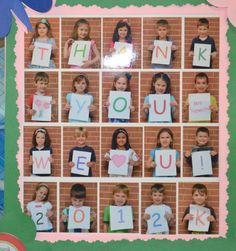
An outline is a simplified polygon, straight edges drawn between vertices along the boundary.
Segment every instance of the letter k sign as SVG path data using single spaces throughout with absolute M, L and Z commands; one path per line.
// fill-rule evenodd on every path
M 194 50 L 193 65 L 194 66 L 210 67 L 211 53 L 211 45 L 209 44 L 197 44 L 197 42 L 194 46 Z

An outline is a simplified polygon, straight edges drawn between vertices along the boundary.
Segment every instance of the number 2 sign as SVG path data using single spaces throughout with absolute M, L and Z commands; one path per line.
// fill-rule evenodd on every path
M 130 206 L 110 206 L 110 221 L 111 229 L 112 231 L 116 230 L 129 229 L 133 229 L 133 218 L 132 207 Z
M 33 220 L 36 226 L 37 231 L 49 230 L 48 229 L 48 217 L 46 216 L 47 212 L 47 209 L 42 205 L 37 204 L 33 209 L 31 212 L 32 216 L 32 220 Z

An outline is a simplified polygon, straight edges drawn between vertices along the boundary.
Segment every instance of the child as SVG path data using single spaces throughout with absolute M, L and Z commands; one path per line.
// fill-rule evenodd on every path
M 69 167 L 72 168 L 76 165 L 74 164 L 76 163 L 72 162 L 73 156 L 73 151 L 77 151 L 90 152 L 91 154 L 91 158 L 87 165 L 89 167 L 89 171 L 88 176 L 91 177 L 92 177 L 92 170 L 95 166 L 96 162 L 96 157 L 95 152 L 93 148 L 85 144 L 88 137 L 88 132 L 85 128 L 81 127 L 78 128 L 76 128 L 75 133 L 75 137 L 77 146 L 76 146 L 70 150 L 69 154 L 69 158 L 68 163 Z M 82 175 L 71 172 L 71 176 L 74 177 L 84 177 L 86 176 Z
M 123 128 L 117 128 L 113 133 L 112 139 L 111 150 L 121 150 L 128 151 L 129 155 L 128 171 L 128 175 L 111 175 L 110 173 L 110 177 L 132 177 L 133 169 L 133 167 L 139 166 L 140 165 L 140 161 L 138 156 L 135 151 L 131 148 L 131 146 L 129 142 L 129 137 L 127 131 Z M 105 155 L 104 157 L 107 162 L 111 161 L 110 156 L 110 151 L 108 151 Z
M 71 106 L 71 97 L 73 93 L 82 95 L 86 95 L 90 97 L 91 101 L 89 108 L 90 113 L 89 122 L 91 122 L 92 113 L 96 111 L 96 106 L 93 105 L 93 100 L 94 100 L 92 95 L 88 93 L 89 83 L 89 81 L 86 75 L 82 74 L 78 74 L 73 80 L 72 87 L 72 92 L 68 93 L 66 97 L 66 100 L 67 102 L 65 106 L 64 111 L 67 113 L 69 113 Z M 69 119 L 69 122 L 84 122 L 84 121 L 72 119 Z
M 84 185 L 80 184 L 75 184 L 71 187 L 70 194 L 71 202 L 71 206 L 76 207 L 74 208 L 79 208 L 84 206 L 86 198 L 86 188 Z M 69 207 L 67 207 L 63 209 L 61 218 L 61 222 L 63 222 L 67 231 L 70 232 L 88 232 L 92 230 L 94 230 L 96 223 L 96 214 L 91 208 L 90 219 L 90 229 L 78 229 L 80 228 L 74 229 L 68 229 L 68 225 L 69 211 Z
M 149 208 L 153 206 L 153 205 L 157 205 L 165 207 L 165 217 L 167 221 L 169 226 L 173 225 L 175 221 L 172 212 L 171 208 L 165 204 L 163 202 L 165 198 L 165 187 L 161 184 L 155 183 L 151 188 L 151 196 L 153 203 L 152 205 L 145 209 L 145 212 L 143 218 L 145 222 L 146 223 L 151 217 L 149 213 L 147 213 Z M 156 234 L 169 234 L 169 231 L 165 231 L 167 232 L 159 232 Z M 148 228 L 146 234 L 150 234 L 148 230 Z
M 189 231 L 189 233 L 194 234 L 211 234 L 212 228 L 212 223 L 216 221 L 216 215 L 214 209 L 208 206 L 207 203 L 207 187 L 203 184 L 195 184 L 192 188 L 192 204 L 193 204 L 204 207 L 210 209 L 210 214 L 207 218 L 207 219 L 210 223 L 209 229 L 208 232 L 199 232 Z M 189 220 L 191 220 L 193 219 L 193 215 L 190 214 L 190 207 L 187 207 L 184 213 L 183 219 L 182 220 L 186 225 L 187 228 L 188 226 Z
M 119 91 L 126 92 L 124 91 L 130 92 L 130 82 L 132 77 L 131 74 L 127 73 L 120 73 L 116 75 L 115 75 L 112 88 L 112 91 Z M 115 123 L 125 123 L 129 122 L 129 119 L 114 118 L 110 118 L 109 117 L 108 122 Z M 135 111 L 135 107 L 132 104 L 132 98 L 131 100 L 131 104 L 129 108 L 131 113 Z M 105 106 L 107 109 L 110 105 L 109 100 L 109 95 L 105 104 Z
M 207 74 L 202 72 L 197 74 L 196 74 L 194 82 L 195 82 L 195 88 L 197 93 L 207 93 L 207 91 L 209 83 L 209 79 Z M 216 99 L 213 95 L 210 95 L 210 105 L 211 115 L 218 112 L 218 107 Z M 189 101 L 187 97 L 184 108 L 185 112 L 189 107 Z M 212 122 L 210 121 L 194 121 L 195 123 L 204 122 Z
M 168 128 L 163 128 L 158 132 L 157 137 L 157 143 L 156 148 L 152 149 L 151 148 L 149 159 L 148 157 L 147 164 L 147 168 L 153 170 L 152 175 L 154 177 L 159 177 L 158 176 L 158 175 L 156 176 L 155 171 L 156 166 L 155 159 L 155 151 L 159 151 L 159 150 L 163 151 L 165 150 L 169 150 L 173 149 L 173 145 L 174 137 L 173 132 Z M 180 155 L 178 151 L 176 149 L 176 163 L 177 171 L 180 171 L 178 170 L 180 167 Z
M 148 46 L 148 49 L 152 55 L 154 48 L 155 48 L 154 43 L 155 40 L 166 41 L 172 42 L 171 51 L 171 58 L 170 63 L 169 65 L 159 64 L 153 64 L 151 65 L 153 69 L 168 68 L 172 68 L 172 62 L 174 58 L 174 54 L 177 49 L 178 49 L 176 45 L 174 43 L 172 39 L 168 36 L 169 30 L 169 25 L 168 21 L 164 19 L 161 19 L 157 21 L 156 26 L 156 35 L 157 35 L 155 39 L 152 43 L 152 44 Z
M 48 131 L 44 128 L 39 128 L 35 130 L 32 137 L 32 143 L 33 147 L 30 150 L 30 156 L 29 165 L 32 166 L 34 162 L 33 161 L 33 152 L 36 151 L 50 151 L 50 156 L 48 160 L 52 164 L 54 161 L 53 156 L 52 158 L 53 151 L 51 147 L 51 140 Z M 33 175 L 42 176 L 48 176 L 52 174 L 35 174 Z
M 169 76 L 165 73 L 155 73 L 152 78 L 150 90 L 150 94 L 171 94 L 171 80 Z M 176 119 L 177 114 L 177 110 L 178 104 L 175 99 L 173 95 L 170 95 L 171 115 L 171 122 Z M 144 100 L 143 109 L 145 117 L 148 118 L 148 122 L 151 122 L 149 116 L 149 110 L 151 106 L 149 100 L 149 96 L 146 96 Z
M 28 103 L 26 106 L 26 110 L 28 115 L 32 116 L 35 115 L 36 111 L 36 110 L 33 109 L 33 105 L 34 95 L 43 96 L 47 96 L 47 90 L 49 81 L 49 77 L 47 73 L 45 72 L 37 72 L 35 75 L 34 79 L 34 83 L 36 88 L 36 92 L 34 94 L 30 95 L 28 99 Z M 56 103 L 55 100 L 52 100 L 51 103 L 53 105 L 57 104 Z
M 113 196 L 113 201 L 112 206 L 127 206 L 127 203 L 129 195 L 129 188 L 124 184 L 116 184 L 118 185 L 114 186 L 112 194 Z M 103 220 L 104 226 L 104 232 L 113 233 L 129 233 L 129 229 L 115 230 L 112 231 L 111 229 L 110 222 L 110 206 L 112 205 L 110 205 L 104 208 Z
M 70 68 L 90 68 L 94 66 L 95 64 L 99 62 L 100 58 L 100 54 L 97 48 L 95 41 L 90 38 L 90 26 L 89 22 L 85 19 L 78 19 L 75 24 L 70 38 L 65 42 L 64 51 L 64 58 L 69 58 L 72 44 L 76 41 L 91 41 L 91 45 L 89 55 L 89 59 L 86 61 L 84 61 L 83 65 L 79 66 L 75 65 L 71 65 Z
M 196 131 L 196 145 L 192 147 L 190 151 L 186 151 L 184 155 L 185 157 L 186 162 L 192 167 L 192 158 L 191 154 L 194 152 L 205 151 L 210 151 L 212 163 L 216 163 L 218 160 L 218 156 L 217 152 L 213 150 L 213 147 L 209 146 L 210 134 L 208 128 L 204 127 L 199 127 Z M 206 175 L 202 176 L 205 177 Z
M 33 196 L 33 201 L 29 202 L 26 206 L 27 210 L 26 214 L 32 217 L 32 219 L 34 222 L 36 226 L 36 231 L 39 232 L 53 232 L 53 228 L 52 223 L 51 221 L 53 216 L 52 205 L 48 200 L 50 191 L 48 186 L 47 185 L 43 183 L 39 183 L 36 187 L 35 192 Z M 39 210 L 41 208 L 42 212 L 38 212 L 35 216 L 35 210 Z M 43 211 L 47 211 L 46 215 L 43 215 Z M 43 218 L 44 216 L 46 219 L 45 221 Z M 43 226 L 44 224 L 43 229 L 42 228 L 42 224 Z
M 195 44 L 207 44 L 211 45 L 211 56 L 210 65 L 209 67 L 197 66 L 192 65 L 192 68 L 212 68 L 212 60 L 216 58 L 217 56 L 217 52 L 214 39 L 208 35 L 209 31 L 209 23 L 208 19 L 204 18 L 201 18 L 198 20 L 197 27 L 198 36 L 194 38 L 193 38 L 190 49 L 189 56 L 192 57 L 194 56 L 194 48 Z
M 46 19 L 41 19 L 38 23 L 37 21 L 35 28 L 33 36 L 31 39 L 29 49 L 31 51 L 33 51 L 35 47 L 35 42 L 38 42 L 47 44 L 52 45 L 52 50 L 49 67 L 47 67 L 35 65 L 30 64 L 29 68 L 47 68 L 54 69 L 55 67 L 54 59 L 55 55 L 55 50 L 57 49 L 54 37 L 53 36 L 51 26 L 48 20 Z

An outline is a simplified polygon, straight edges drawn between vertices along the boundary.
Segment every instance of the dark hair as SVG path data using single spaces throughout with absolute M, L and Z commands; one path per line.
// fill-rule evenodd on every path
M 90 27 L 89 22 L 85 19 L 80 19 L 76 21 L 74 25 L 73 32 L 72 30 L 71 38 L 75 40 L 78 40 L 78 28 L 81 24 L 85 24 L 88 25 L 88 35 L 83 39 L 86 41 L 87 41 L 91 40 L 90 35 Z
M 33 196 L 33 200 L 37 199 L 36 198 L 36 193 L 41 187 L 45 187 L 47 190 L 48 191 L 44 199 L 42 200 L 44 201 L 48 201 L 48 199 L 50 191 L 49 187 L 44 183 L 41 183 L 37 184 L 37 185 L 35 189 L 35 192 Z
M 173 142 L 174 136 L 172 131 L 168 128 L 163 128 L 160 130 L 159 131 L 157 135 L 157 143 L 156 147 L 159 148 L 161 147 L 160 139 L 160 135 L 164 132 L 168 133 L 171 137 L 172 138 L 172 142 L 170 142 L 170 146 L 168 147 L 173 148 Z
M 45 140 L 44 147 L 50 147 L 51 143 L 51 140 L 48 132 L 47 129 L 43 128 L 39 128 L 35 130 L 32 137 L 32 143 L 35 148 L 37 146 L 36 137 L 39 132 L 44 134 L 45 136 Z
M 164 26 L 168 28 L 169 26 L 169 25 L 168 21 L 164 19 L 161 19 L 156 22 L 157 27 L 160 26 Z
M 51 26 L 48 20 L 43 18 L 44 19 L 39 19 L 41 20 L 37 22 L 35 26 L 34 33 L 30 41 L 30 43 L 31 45 L 33 41 L 39 37 L 38 30 L 38 28 L 40 24 L 44 24 L 47 28 L 48 29 L 47 34 L 48 38 L 53 38 L 53 36 Z
M 151 188 L 151 193 L 159 191 L 157 192 L 159 192 L 163 194 L 165 193 L 165 189 L 163 185 L 158 183 L 154 184 Z
M 117 150 L 117 140 L 118 134 L 122 133 L 125 134 L 126 138 L 126 140 L 125 149 L 128 150 L 132 147 L 131 146 L 129 142 L 129 137 L 127 131 L 123 128 L 120 128 L 116 129 L 113 133 L 112 138 L 112 142 L 111 149 L 115 150 L 116 148 Z
M 209 130 L 208 128 L 204 127 L 199 127 L 198 129 L 197 127 L 196 133 L 196 137 L 199 132 L 203 132 L 208 134 L 208 137 L 210 135 Z
M 80 184 L 76 183 L 78 184 L 74 184 L 71 188 L 70 193 L 70 197 L 73 197 L 79 199 L 86 198 L 86 189 L 84 185 Z
M 193 184 L 192 191 L 192 195 L 197 191 L 201 194 L 206 194 L 207 196 L 207 187 L 203 184 L 198 183 L 194 185 Z
M 36 84 L 38 81 L 42 81 L 49 82 L 49 77 L 47 73 L 45 72 L 38 72 L 35 74 L 34 81 Z
M 84 74 L 80 74 L 78 75 L 73 79 L 72 86 L 72 92 L 76 92 L 75 86 L 74 86 L 76 82 L 78 83 L 83 80 L 85 80 L 87 86 L 86 87 L 84 91 L 84 93 L 88 93 L 89 82 L 88 77 Z
M 197 27 L 202 26 L 207 26 L 205 27 L 209 28 L 209 20 L 206 18 L 200 18 L 199 20 L 198 18 Z
M 207 74 L 202 72 L 201 72 L 197 74 L 196 73 L 194 81 L 196 84 L 197 78 L 202 78 L 200 79 L 205 78 L 206 80 L 208 85 L 209 81 L 209 79 Z
M 128 29 L 127 36 L 126 35 L 125 39 L 127 43 L 132 43 L 132 39 L 131 28 L 129 24 L 126 22 L 128 21 L 120 20 L 117 24 L 114 30 L 113 37 L 112 39 L 113 43 L 118 42 L 119 40 L 118 30 L 123 27 L 126 27 Z
M 115 83 L 121 78 L 125 78 L 127 81 L 127 87 L 125 91 L 130 91 L 130 83 L 132 76 L 130 73 L 119 73 L 115 75 L 113 82 L 112 90 L 116 90 L 115 87 Z
M 162 72 L 154 74 L 151 81 L 150 94 L 156 94 L 155 87 L 154 85 L 158 79 L 162 79 L 166 84 L 166 89 L 164 93 L 165 94 L 170 94 L 171 92 L 171 82 L 170 77 L 165 73 Z

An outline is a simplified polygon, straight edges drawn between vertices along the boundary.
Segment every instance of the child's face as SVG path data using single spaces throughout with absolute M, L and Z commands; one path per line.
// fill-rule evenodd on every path
M 71 197 L 71 201 L 72 205 L 73 206 L 77 208 L 82 207 L 84 205 L 85 199 L 86 198 L 81 198 Z
M 41 132 L 38 132 L 36 136 L 36 142 L 38 147 L 43 147 L 45 143 L 45 134 Z
M 119 133 L 117 136 L 117 143 L 118 147 L 124 147 L 127 141 L 127 138 L 125 134 L 123 133 Z
M 48 193 L 48 189 L 45 187 L 43 186 L 39 188 L 36 192 L 36 196 L 35 200 L 39 202 L 44 201 L 44 200 Z
M 208 133 L 204 132 L 201 132 L 201 131 L 197 133 L 196 137 L 196 141 L 198 146 L 202 146 L 207 145 L 209 140 L 209 136 Z
M 162 79 L 160 78 L 158 78 L 154 84 L 154 86 L 156 94 L 164 94 L 166 90 L 167 86 L 166 82 Z
M 195 88 L 198 93 L 205 93 L 207 90 L 208 86 L 207 79 L 205 78 L 196 78 L 195 87 Z
M 120 77 L 114 84 L 115 89 L 118 91 L 125 91 L 127 88 L 127 79 L 123 77 Z
M 43 37 L 47 36 L 48 30 L 47 26 L 45 24 L 41 23 L 38 25 L 38 31 L 39 37 Z
M 169 148 L 172 141 L 171 135 L 167 132 L 162 132 L 160 135 L 160 139 L 159 137 L 160 143 L 162 148 Z
M 45 93 L 48 86 L 48 81 L 42 80 L 38 80 L 35 84 L 37 92 L 38 92 L 42 94 L 44 94 Z
M 163 203 L 164 198 L 164 194 L 158 191 L 154 191 L 156 192 L 152 192 L 152 196 L 151 194 L 153 202 L 155 205 L 159 205 Z
M 125 39 L 128 33 L 128 28 L 125 26 L 124 26 L 118 29 L 119 40 L 120 39 Z
M 193 202 L 197 205 L 201 206 L 205 205 L 207 199 L 207 195 L 203 192 L 200 193 L 198 190 L 194 192 L 192 196 Z
M 80 24 L 77 29 L 77 33 L 79 38 L 83 40 L 84 39 L 88 36 L 89 32 L 89 26 L 86 24 Z
M 84 146 L 86 144 L 86 140 L 87 138 L 85 134 L 84 133 L 80 133 L 82 134 L 76 136 L 76 142 L 78 146 Z
M 128 198 L 126 194 L 123 192 L 122 191 L 114 193 L 113 197 L 114 201 L 114 204 L 117 206 L 122 206 L 126 204 Z
M 166 38 L 168 34 L 168 27 L 164 26 L 159 26 L 156 28 L 156 32 L 159 37 L 159 39 L 166 39 Z
M 77 80 L 74 84 L 74 88 L 75 86 L 76 93 L 81 94 L 83 94 L 85 91 L 87 87 L 87 83 L 86 83 L 85 79 L 80 80 L 82 81 L 77 82 Z
M 204 37 L 208 36 L 208 32 L 209 28 L 207 26 L 204 25 L 198 26 L 197 30 L 198 28 L 198 35 L 203 38 L 206 38 Z

